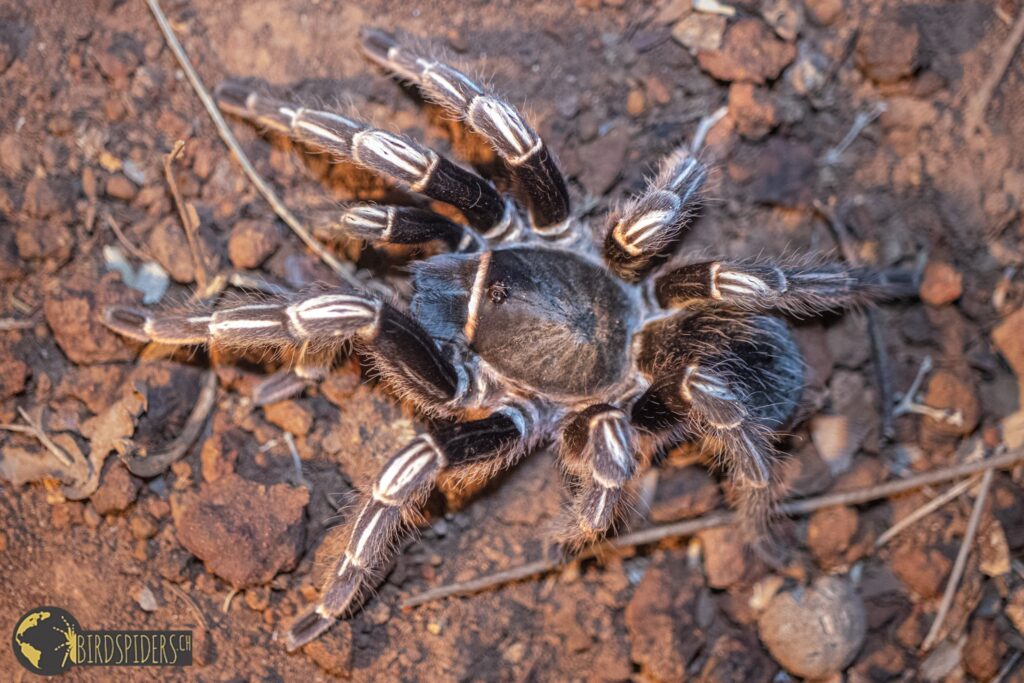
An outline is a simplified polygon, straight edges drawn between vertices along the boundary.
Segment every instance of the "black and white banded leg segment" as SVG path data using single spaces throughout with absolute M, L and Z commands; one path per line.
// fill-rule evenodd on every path
M 656 298 L 664 308 L 677 308 L 702 304 L 727 306 L 735 309 L 752 312 L 780 311 L 794 316 L 809 316 L 832 310 L 865 304 L 893 295 L 895 283 L 888 282 L 885 274 L 868 268 L 851 267 L 838 263 L 823 263 L 788 266 L 751 262 L 708 261 L 685 266 L 671 271 L 658 278 L 655 285 Z
M 669 254 L 702 205 L 702 189 L 707 178 L 707 169 L 688 149 L 680 148 L 665 158 L 656 177 L 650 180 L 644 193 L 632 199 L 620 210 L 610 216 L 610 225 L 603 247 L 605 260 L 612 271 L 628 282 L 638 282 Z
M 466 370 L 441 349 L 418 323 L 386 302 L 355 292 L 317 291 L 297 295 L 291 299 L 231 306 L 208 313 L 173 313 L 157 315 L 148 310 L 126 307 L 112 307 L 105 312 L 105 324 L 116 332 L 139 341 L 184 345 L 211 345 L 237 349 L 303 349 L 315 358 L 327 358 L 349 341 L 371 356 L 386 380 L 430 413 L 445 414 L 469 387 L 470 379 Z
M 478 252 L 485 244 L 483 238 L 471 228 L 462 226 L 432 211 L 407 206 L 386 206 L 371 204 L 357 204 L 346 209 L 336 221 L 326 227 L 327 231 L 339 233 L 377 244 L 393 244 L 414 245 L 436 240 L 442 241 L 451 252 Z
M 339 158 L 349 160 L 426 196 L 453 205 L 463 213 L 472 226 L 483 231 L 496 229 L 513 219 L 514 209 L 505 202 L 490 183 L 409 138 L 370 127 L 363 123 L 334 113 L 309 109 L 261 95 L 247 86 L 235 83 L 224 83 L 217 90 L 218 104 L 222 110 L 273 131 L 284 134 L 315 149 Z
M 560 239 L 569 231 L 570 203 L 566 183 L 551 153 L 540 137 L 517 110 L 461 72 L 446 64 L 401 46 L 392 34 L 376 29 L 364 29 L 362 33 L 362 48 L 368 58 L 390 72 L 415 85 L 429 98 L 445 107 L 453 117 L 464 121 L 487 140 L 509 168 L 518 191 L 526 202 L 534 232 L 543 238 Z
M 608 404 L 596 404 L 569 416 L 562 431 L 560 447 L 562 465 L 573 479 L 574 494 L 570 512 L 571 518 L 569 528 L 563 530 L 559 540 L 572 550 L 601 538 L 621 518 L 627 505 L 626 485 L 637 473 L 639 461 L 636 434 L 626 414 L 620 409 Z
M 510 404 L 483 419 L 437 428 L 430 433 L 418 436 L 389 460 L 360 504 L 345 550 L 326 580 L 318 604 L 294 621 L 286 633 L 286 647 L 292 651 L 316 638 L 333 624 L 335 620 L 358 606 L 368 593 L 374 589 L 395 556 L 397 546 L 404 534 L 417 525 L 420 509 L 442 472 L 485 467 L 494 471 L 516 460 L 525 450 L 536 433 L 537 426 L 523 406 Z

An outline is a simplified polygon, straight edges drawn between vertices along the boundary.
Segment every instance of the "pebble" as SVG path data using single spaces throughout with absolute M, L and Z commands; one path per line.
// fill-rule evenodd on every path
M 766 22 L 771 26 L 779 37 L 788 42 L 794 42 L 801 31 L 804 23 L 804 10 L 803 3 L 792 0 L 765 0 L 761 5 L 761 13 Z
M 126 361 L 134 359 L 136 353 L 117 336 L 104 326 L 95 312 L 99 311 L 105 302 L 101 302 L 94 291 L 63 291 L 46 298 L 43 308 L 45 317 L 57 344 L 67 357 L 74 363 L 85 364 L 114 361 Z
M 708 586 L 717 589 L 724 589 L 737 583 L 743 578 L 749 559 L 742 537 L 733 528 L 721 527 L 702 531 L 698 535 L 704 553 L 704 566 Z
M 779 593 L 772 600 L 758 621 L 759 635 L 774 659 L 792 674 L 811 679 L 819 679 L 841 672 L 853 659 L 863 644 L 866 632 L 866 612 L 862 599 L 849 581 L 837 576 L 823 576 L 816 579 L 812 586 Z
M 638 88 L 633 88 L 628 92 L 626 109 L 628 114 L 633 117 L 637 117 L 644 113 L 646 109 L 646 98 L 642 89 Z
M 700 52 L 712 52 L 718 50 L 721 46 L 727 23 L 726 17 L 720 15 L 700 13 L 691 13 L 673 26 L 672 33 L 672 38 L 694 55 Z
M 1007 617 L 1013 626 L 1021 636 L 1024 636 L 1024 586 L 1019 586 L 1011 595 L 1004 610 Z
M 71 209 L 74 192 L 72 186 L 65 180 L 54 178 L 44 178 L 34 177 L 26 186 L 23 202 L 23 208 L 30 217 L 39 218 L 50 218 Z
M 992 332 L 992 340 L 998 350 L 1013 370 L 1022 386 L 1024 386 L 1024 308 L 1020 308 L 1000 322 Z
M 632 660 L 638 664 L 650 679 L 668 681 L 685 679 L 688 664 L 703 646 L 702 632 L 697 621 L 697 605 L 703 588 L 699 576 L 688 568 L 684 559 L 676 556 L 662 555 L 650 566 L 637 586 L 625 610 L 625 623 L 630 635 Z
M 857 533 L 859 522 L 856 511 L 846 506 L 837 506 L 816 511 L 809 519 L 807 531 L 807 544 L 812 554 L 821 566 L 828 568 L 841 564 L 843 553 L 849 548 Z
M 242 220 L 234 225 L 228 243 L 228 254 L 233 265 L 238 268 L 251 269 L 257 268 L 271 255 L 277 250 L 280 242 L 280 236 L 276 226 L 269 222 L 256 220 Z
M 846 415 L 816 415 L 810 422 L 809 430 L 812 442 L 820 458 L 828 467 L 834 477 L 848 470 L 852 462 L 853 456 L 861 444 L 867 430 L 853 421 Z
M 114 174 L 108 178 L 105 187 L 105 193 L 109 197 L 126 201 L 130 201 L 137 195 L 137 188 L 135 184 L 125 176 L 121 174 Z
M 161 221 L 150 231 L 147 244 L 149 251 L 153 257 L 167 272 L 174 281 L 183 284 L 189 284 L 195 280 L 195 269 L 186 237 L 177 216 L 173 216 Z
M 0 355 L 0 400 L 6 399 L 23 391 L 30 373 L 29 366 L 22 361 L 9 355 L 4 350 Z
M 748 83 L 735 82 L 729 87 L 728 106 L 730 116 L 734 119 L 737 132 L 747 139 L 758 140 L 764 137 L 778 125 L 778 113 L 771 94 L 767 89 Z
M 744 637 L 728 634 L 716 639 L 696 680 L 706 683 L 732 683 L 736 681 L 759 682 L 767 682 L 774 667 L 755 642 L 750 642 Z
M 306 435 L 312 427 L 314 417 L 312 411 L 304 405 L 295 401 L 285 400 L 264 406 L 264 415 L 268 422 L 296 436 Z
M 949 263 L 932 261 L 927 264 L 920 287 L 920 298 L 928 304 L 937 306 L 951 303 L 959 299 L 963 291 L 963 276 Z
M 349 621 L 339 620 L 329 630 L 308 644 L 303 647 L 303 651 L 327 674 L 347 679 L 350 675 L 353 645 L 351 625 Z
M 999 672 L 1006 647 L 995 621 L 988 619 L 975 618 L 971 624 L 966 645 L 963 652 L 963 663 L 965 671 L 979 681 L 989 681 L 994 679 Z
M 844 10 L 844 0 L 804 0 L 804 6 L 807 16 L 813 21 L 821 26 L 827 26 L 835 22 Z
M 867 23 L 860 32 L 855 49 L 857 66 L 872 80 L 882 83 L 893 83 L 913 75 L 918 66 L 918 57 L 920 38 L 916 25 L 910 23 L 904 24 L 890 16 L 881 16 Z
M 904 585 L 921 598 L 934 598 L 942 592 L 947 577 L 952 567 L 952 562 L 948 556 L 936 548 L 923 546 L 909 542 L 903 542 L 896 546 L 891 556 L 891 569 Z
M 930 407 L 941 410 L 945 409 L 952 415 L 959 413 L 960 419 L 937 420 L 929 416 L 922 417 L 922 444 L 927 446 L 932 442 L 924 437 L 961 437 L 972 433 L 978 425 L 981 415 L 981 406 L 977 396 L 976 388 L 971 380 L 948 370 L 938 370 L 929 377 L 923 402 Z
M 90 499 L 96 511 L 101 515 L 124 511 L 135 501 L 138 493 L 139 483 L 128 471 L 126 467 L 120 461 L 114 461 L 103 474 L 98 488 L 92 495 Z
M 278 572 L 295 568 L 302 551 L 306 532 L 304 510 L 309 501 L 309 493 L 305 488 L 279 484 L 265 486 L 231 474 L 199 487 L 199 492 L 189 491 L 171 497 L 172 515 L 178 538 L 182 545 L 205 563 L 207 569 L 237 588 L 268 583 Z
M 701 515 L 718 507 L 721 497 L 719 488 L 704 468 L 692 466 L 679 469 L 668 469 L 661 472 L 650 513 L 652 521 L 662 523 L 676 521 Z
M 24 150 L 17 135 L 8 133 L 0 137 L 0 166 L 9 176 L 14 177 L 20 174 L 25 168 L 27 164 Z
M 740 81 L 762 84 L 778 77 L 786 66 L 792 62 L 796 55 L 796 48 L 791 44 L 778 39 L 761 21 L 751 18 L 744 18 L 733 25 L 726 33 L 720 50 L 702 51 L 697 55 L 701 68 L 717 79 L 727 81 Z

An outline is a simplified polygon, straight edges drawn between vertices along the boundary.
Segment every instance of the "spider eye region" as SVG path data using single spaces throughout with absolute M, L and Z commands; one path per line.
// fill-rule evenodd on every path
M 510 287 L 502 280 L 496 280 L 487 287 L 487 294 L 489 301 L 493 304 L 498 305 L 504 302 L 510 295 Z

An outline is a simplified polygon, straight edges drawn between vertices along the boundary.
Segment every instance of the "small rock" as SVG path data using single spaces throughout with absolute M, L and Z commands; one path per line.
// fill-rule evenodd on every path
M 942 552 L 936 548 L 922 547 L 909 542 L 903 542 L 896 547 L 891 557 L 891 570 L 909 589 L 922 598 L 931 598 L 937 596 L 943 590 L 946 579 L 952 567 L 952 561 Z
M 742 136 L 752 140 L 762 139 L 778 125 L 777 110 L 768 90 L 749 83 L 733 83 L 729 88 L 728 106 L 729 112 L 736 124 L 736 129 Z
M 133 537 L 139 540 L 147 540 L 155 536 L 159 529 L 159 525 L 155 519 L 150 515 L 146 513 L 141 513 L 133 516 L 129 524 Z
M 661 473 L 650 514 L 652 520 L 661 523 L 676 521 L 697 516 L 715 509 L 719 504 L 721 497 L 719 488 L 704 468 L 692 466 L 687 468 L 666 470 Z
M 808 520 L 807 543 L 811 552 L 821 565 L 827 568 L 840 564 L 842 554 L 849 548 L 857 532 L 859 522 L 857 512 L 847 506 L 837 506 L 816 511 Z
M 24 221 L 19 225 L 15 234 L 15 242 L 20 258 L 27 261 L 53 259 L 61 263 L 65 262 L 70 258 L 75 241 L 72 233 L 63 223 L 52 221 L 36 221 Z
M 46 321 L 53 333 L 56 343 L 73 363 L 86 364 L 114 361 L 125 361 L 133 359 L 135 354 L 120 338 L 103 325 L 98 314 L 104 304 L 113 302 L 97 296 L 96 292 L 72 291 L 59 292 L 45 299 L 43 308 Z
M 30 371 L 29 366 L 22 361 L 9 355 L 4 351 L 0 351 L 0 400 L 4 400 L 21 392 L 25 387 Z
M 979 681 L 988 681 L 993 680 L 1000 670 L 1002 658 L 1007 650 L 995 621 L 988 619 L 975 618 L 971 625 L 966 645 L 963 652 L 963 662 L 965 671 Z
M 159 607 L 156 597 L 151 589 L 147 585 L 143 585 L 135 590 L 133 596 L 141 609 L 146 612 L 155 612 Z
M 646 99 L 643 90 L 639 88 L 633 88 L 628 92 L 626 109 L 628 114 L 633 117 L 639 117 L 646 109 Z
M 867 431 L 865 427 L 856 424 L 847 415 L 817 415 L 810 422 L 810 433 L 812 442 L 820 457 L 828 466 L 832 475 L 837 476 L 848 470 L 852 462 L 853 456 L 862 442 Z
M 229 257 L 233 265 L 238 268 L 253 269 L 258 267 L 272 254 L 277 250 L 280 238 L 277 228 L 271 223 L 255 220 L 244 220 L 238 222 L 232 230 L 228 244 Z
M 54 178 L 43 178 L 35 177 L 27 184 L 24 195 L 23 206 L 26 213 L 30 216 L 36 218 L 50 218 L 71 208 L 73 197 L 73 189 L 68 182 Z
M 352 631 L 350 622 L 341 619 L 331 627 L 331 629 L 303 647 L 303 651 L 327 674 L 343 678 L 350 677 L 352 650 Z
M 305 488 L 279 484 L 267 487 L 231 474 L 210 483 L 201 484 L 198 492 L 190 491 L 171 497 L 172 514 L 178 538 L 182 545 L 205 563 L 209 570 L 236 588 L 266 584 L 277 574 L 295 567 L 303 548 L 305 536 L 305 508 L 309 501 L 309 493 Z
M 742 579 L 747 568 L 750 557 L 746 550 L 742 536 L 733 529 L 725 527 L 719 527 L 700 532 L 698 536 L 703 547 L 705 571 L 708 587 L 718 589 L 728 588 Z
M 669 104 L 672 98 L 672 94 L 668 87 L 665 85 L 664 81 L 655 75 L 647 77 L 644 81 L 645 88 L 648 95 L 655 104 L 663 106 Z
M 992 341 L 1013 370 L 1022 386 L 1024 388 L 1024 307 L 1007 316 L 992 332 Z
M 1024 586 L 1016 588 L 1007 602 L 1005 613 L 1011 623 L 1021 636 L 1024 636 Z
M 851 662 L 863 643 L 866 632 L 866 614 L 863 601 L 848 580 L 834 576 L 822 576 L 811 586 L 777 594 L 758 621 L 759 635 L 774 659 L 792 674 L 812 679 L 824 678 L 840 672 Z
M 5 134 L 0 139 L 0 166 L 9 176 L 14 177 L 18 176 L 25 168 L 27 164 L 24 151 L 18 136 L 14 134 Z
M 766 683 L 771 680 L 777 680 L 770 675 L 774 672 L 774 667 L 755 642 L 749 642 L 742 636 L 728 634 L 716 639 L 701 670 L 698 680 L 702 683 L 733 683 L 737 681 L 744 681 L 748 683 Z
M 285 400 L 264 406 L 264 414 L 268 422 L 296 436 L 301 436 L 308 433 L 312 425 L 314 417 L 309 408 L 295 401 Z
M 940 262 L 929 262 L 925 269 L 920 289 L 921 299 L 927 303 L 936 306 L 951 303 L 960 298 L 963 290 L 963 277 L 951 264 Z
M 922 444 L 928 445 L 934 444 L 936 439 L 940 440 L 944 437 L 961 437 L 972 433 L 980 422 L 981 408 L 975 387 L 972 382 L 948 370 L 938 370 L 929 377 L 923 403 L 933 408 L 947 411 L 949 418 L 940 420 L 929 416 L 923 417 L 921 423 Z
M 700 52 L 714 52 L 720 48 L 727 23 L 726 17 L 720 15 L 692 12 L 673 26 L 672 33 L 672 38 L 695 55 Z
M 126 201 L 131 201 L 137 193 L 137 189 L 134 183 L 125 176 L 120 174 L 114 174 L 108 178 L 105 187 L 105 193 L 109 197 Z
M 799 44 L 797 57 L 794 63 L 786 72 L 786 78 L 796 93 L 805 96 L 816 95 L 828 83 L 829 63 L 828 58 L 812 46 L 809 41 L 804 41 Z
M 904 673 L 907 668 L 907 658 L 901 649 L 890 643 L 885 643 L 859 659 L 850 670 L 849 682 L 860 681 L 875 683 L 881 683 L 891 680 Z
M 195 280 L 195 269 L 186 237 L 176 216 L 160 222 L 150 231 L 148 239 L 148 247 L 150 252 L 156 260 L 167 272 L 174 281 L 183 284 L 189 284 Z
M 804 0 L 804 5 L 807 16 L 816 23 L 821 26 L 828 26 L 836 21 L 844 9 L 844 0 Z
M 916 25 L 910 23 L 904 24 L 889 16 L 883 16 L 867 23 L 861 31 L 856 44 L 856 59 L 858 67 L 871 79 L 881 83 L 893 83 L 913 75 L 918 66 L 918 54 L 920 38 Z
M 697 622 L 697 604 L 703 587 L 698 575 L 688 569 L 683 559 L 666 555 L 660 558 L 649 568 L 636 588 L 625 610 L 625 621 L 630 637 L 632 659 L 654 680 L 683 680 L 689 662 L 703 646 L 703 636 Z
M 605 135 L 579 148 L 579 156 L 582 167 L 580 181 L 591 195 L 598 197 L 608 192 L 615 184 L 621 171 L 625 157 L 631 143 L 631 134 L 625 125 L 619 124 Z
M 727 81 L 742 81 L 762 84 L 778 77 L 786 66 L 792 62 L 796 55 L 796 49 L 792 44 L 784 42 L 775 37 L 762 22 L 750 17 L 739 21 L 726 31 L 721 50 L 702 51 L 697 55 L 701 68 L 717 79 Z
M 939 113 L 934 103 L 930 101 L 914 97 L 904 96 L 892 96 L 886 102 L 886 107 L 879 119 L 879 124 L 888 129 L 898 129 L 917 130 L 931 126 L 939 120 Z
M 803 3 L 792 0 L 766 0 L 761 3 L 761 13 L 766 22 L 771 26 L 779 37 L 788 42 L 794 42 L 801 31 L 804 21 L 804 10 Z
M 121 462 L 113 461 L 113 463 L 102 475 L 99 487 L 90 499 L 97 512 L 102 515 L 126 510 L 136 499 L 139 485 Z

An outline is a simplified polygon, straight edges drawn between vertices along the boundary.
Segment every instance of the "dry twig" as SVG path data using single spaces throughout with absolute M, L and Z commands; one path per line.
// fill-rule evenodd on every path
M 33 437 L 48 450 L 66 467 L 76 467 L 73 457 L 54 442 L 45 431 L 40 421 L 34 420 L 23 408 L 19 407 L 18 412 L 27 425 L 9 424 L 0 424 L 0 429 L 18 433 L 23 433 Z
M 982 84 L 968 100 L 964 108 L 965 137 L 969 137 L 984 126 L 985 115 L 992 98 L 1024 37 L 1024 9 L 1022 9 L 1014 25 L 1008 38 L 996 53 L 993 65 Z
M 1024 460 L 1024 449 L 1018 449 L 986 460 L 965 463 L 870 487 L 786 502 L 779 506 L 779 513 L 788 516 L 799 516 L 824 508 L 847 505 L 856 505 L 886 498 L 926 486 L 956 479 L 983 471 L 988 472 L 1013 466 Z M 475 593 L 545 573 L 561 566 L 565 561 L 561 557 L 540 560 L 517 566 L 492 574 L 428 590 L 403 602 L 402 608 L 410 608 L 447 597 Z M 739 518 L 734 512 L 718 511 L 701 517 L 670 524 L 657 526 L 623 535 L 591 549 L 572 559 L 585 559 L 607 549 L 619 549 L 649 544 L 668 539 L 690 536 L 702 530 L 734 524 Z
M 184 601 L 199 621 L 205 631 L 210 631 L 209 623 L 206 617 L 197 604 L 191 597 L 191 596 L 182 589 L 169 581 L 165 580 L 164 585 Z
M 876 539 L 875 548 L 879 549 L 904 530 L 960 496 L 974 486 L 977 482 L 977 477 L 972 477 L 951 487 L 941 494 L 930 500 L 899 521 L 888 529 Z
M 221 138 L 240 164 L 245 174 L 276 213 L 307 246 L 342 279 L 352 286 L 361 287 L 359 280 L 318 242 L 292 212 L 286 207 L 266 181 L 258 174 L 218 109 L 212 97 L 204 86 L 180 43 L 177 39 L 160 5 L 158 0 L 146 0 L 147 4 L 152 12 L 167 43 L 207 112 L 213 121 Z
M 198 241 L 199 219 L 194 207 L 190 204 L 185 202 L 178 187 L 173 170 L 173 162 L 184 151 L 185 141 L 178 140 L 171 151 L 164 157 L 163 166 L 166 182 L 170 190 L 180 218 L 190 250 L 194 266 L 196 281 L 203 298 L 207 294 L 209 276 L 205 259 Z
M 20 320 L 5 318 L 0 320 L 0 331 L 5 331 L 25 329 L 30 329 L 38 323 L 33 320 Z
M 985 471 L 963 539 L 943 596 L 937 615 L 921 647 L 922 651 L 929 651 L 937 640 L 947 615 L 951 607 L 973 545 L 975 536 L 983 513 L 985 501 L 994 476 L 994 469 L 989 468 Z
M 140 248 L 135 246 L 126 236 L 123 232 L 120 226 L 110 213 L 106 213 L 105 217 L 108 224 L 118 240 L 133 257 L 145 262 L 154 260 L 149 254 Z

